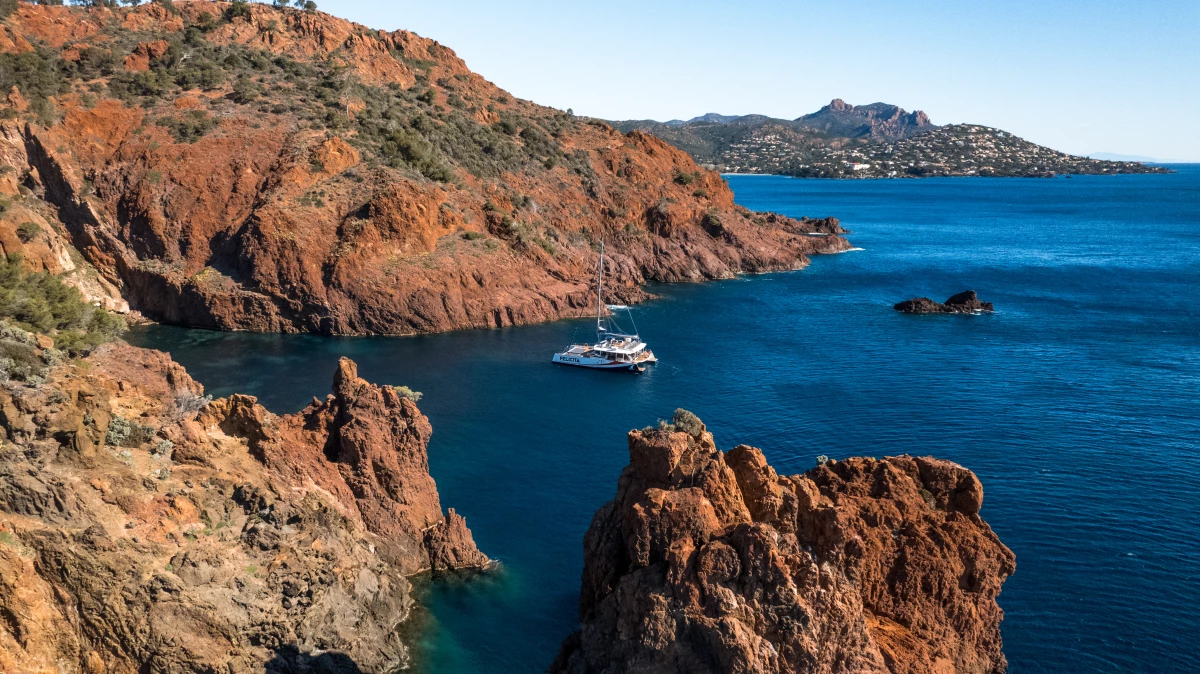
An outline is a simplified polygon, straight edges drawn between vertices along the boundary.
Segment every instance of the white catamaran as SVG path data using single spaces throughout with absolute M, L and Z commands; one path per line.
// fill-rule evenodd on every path
M 565 351 L 553 354 L 552 361 L 560 364 L 597 369 L 643 372 L 645 364 L 656 363 L 657 359 L 644 342 L 640 340 L 629 307 L 625 305 L 604 305 L 603 300 L 604 248 L 602 243 L 599 262 L 597 293 L 597 341 L 594 345 L 584 344 L 572 344 Z M 633 328 L 633 332 L 625 332 L 616 321 L 617 311 L 625 311 Z M 602 314 L 606 307 L 611 314 L 606 317 Z

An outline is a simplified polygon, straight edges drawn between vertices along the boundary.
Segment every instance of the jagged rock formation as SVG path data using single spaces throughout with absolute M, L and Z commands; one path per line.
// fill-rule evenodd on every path
M 723 454 L 700 422 L 687 414 L 674 429 L 631 431 L 629 435 L 630 463 L 620 477 L 616 498 L 598 511 L 586 536 L 580 609 L 582 630 L 568 638 L 550 671 L 556 674 L 787 672 L 923 674 L 933 672 L 1003 673 L 1006 669 L 999 629 L 1002 613 L 995 600 L 1003 582 L 1015 569 L 1014 557 L 979 516 L 983 493 L 978 479 L 962 466 L 930 458 L 899 457 L 829 461 L 802 475 L 778 476 L 756 448 L 741 446 Z
M 894 140 L 919 134 L 934 127 L 926 113 L 919 110 L 908 112 L 898 106 L 882 103 L 854 106 L 841 99 L 835 99 L 816 112 L 804 115 L 794 121 L 798 124 L 833 136 L 850 138 L 865 137 Z
M 938 303 L 926 297 L 915 298 L 898 303 L 892 308 L 903 313 L 924 314 L 959 314 L 989 312 L 995 311 L 993 303 L 979 301 L 976 291 L 968 290 L 948 298 L 945 303 Z
M 686 154 L 645 133 L 620 134 L 606 124 L 517 100 L 473 72 L 444 45 L 404 31 L 378 31 L 321 13 L 264 5 L 182 0 L 121 8 L 21 4 L 0 26 L 0 88 L 13 88 L 0 118 L 0 194 L 43 217 L 38 226 L 77 248 L 79 260 L 97 271 L 89 286 L 157 320 L 222 329 L 402 334 L 536 322 L 575 315 L 595 302 L 591 286 L 599 241 L 608 245 L 614 301 L 645 298 L 641 283 L 725 278 L 744 272 L 800 268 L 811 254 L 848 249 L 842 237 L 807 235 L 840 231 L 834 222 L 763 216 L 737 206 L 720 175 L 699 169 Z M 23 215 L 0 227 L 0 246 L 15 247 Z
M 0 671 L 49 673 L 361 671 L 387 673 L 412 662 L 398 631 L 413 608 L 409 575 L 421 570 L 482 567 L 488 563 L 453 509 L 445 518 L 425 460 L 430 424 L 411 402 L 357 377 L 353 362 L 341 362 L 332 395 L 297 415 L 275 416 L 244 395 L 208 402 L 199 384 L 165 354 L 111 343 L 85 359 L 66 361 L 51 370 L 44 385 L 0 384 L 0 423 L 6 436 L 0 451 L 0 633 Z

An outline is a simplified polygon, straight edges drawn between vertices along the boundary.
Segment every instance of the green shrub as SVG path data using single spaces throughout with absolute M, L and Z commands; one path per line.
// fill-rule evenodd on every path
M 395 129 L 380 148 L 381 153 L 388 164 L 398 168 L 408 164 L 430 179 L 447 182 L 453 179 L 453 171 L 436 157 L 433 146 L 417 132 L 404 128 Z
M 32 104 L 47 97 L 68 92 L 71 87 L 67 75 L 72 66 L 60 57 L 39 46 L 32 51 L 17 53 L 0 53 L 0 90 L 9 91 L 13 86 L 17 86 L 23 96 Z
M 154 438 L 154 429 L 148 426 L 143 426 L 118 415 L 113 415 L 106 433 L 105 444 L 116 447 L 136 448 Z
M 160 97 L 169 91 L 175 84 L 174 77 L 162 69 L 153 69 L 146 71 L 131 73 L 121 73 L 113 77 L 108 84 L 109 91 L 112 95 L 122 99 L 127 100 L 135 96 Z
M 672 420 L 672 425 L 678 430 L 684 431 L 693 436 L 698 437 L 705 431 L 705 426 L 701 420 L 693 413 L 685 409 L 679 408 L 675 410 Z
M 33 222 L 29 221 L 26 221 L 17 226 L 17 236 L 23 243 L 27 243 L 34 239 L 42 231 L 40 226 Z
M 46 272 L 30 273 L 23 269 L 20 256 L 15 254 L 7 257 L 0 266 L 0 318 L 11 319 L 19 328 L 52 336 L 58 348 L 73 354 L 85 353 L 98 345 L 120 336 L 127 329 L 123 318 L 87 303 L 77 289 L 66 285 L 58 278 Z
M 409 386 L 391 386 L 392 390 L 401 397 L 410 400 L 415 403 L 419 401 L 423 396 L 422 392 L 413 391 Z
M 174 77 L 175 83 L 184 90 L 193 89 L 213 90 L 221 87 L 225 82 L 225 72 L 221 66 L 209 60 L 201 58 L 202 59 L 189 60 L 187 67 L 179 68 Z
M 70 69 L 69 74 L 84 80 L 90 80 L 110 76 L 116 71 L 117 65 L 116 59 L 110 50 L 93 47 L 85 47 L 79 51 L 79 60 L 72 64 L 68 61 L 63 63 Z
M 3 20 L 15 12 L 18 7 L 18 0 L 0 0 L 0 20 Z
M 247 0 L 233 0 L 226 12 L 226 18 L 231 21 L 237 18 L 243 18 L 247 20 L 251 19 L 252 13 Z
M 718 212 L 714 211 L 708 211 L 701 219 L 700 226 L 711 236 L 717 237 L 725 233 L 725 228 Z
M 677 185 L 687 186 L 692 184 L 702 176 L 699 172 L 683 172 L 676 169 L 673 180 Z
M 14 380 L 21 381 L 27 381 L 41 376 L 45 369 L 43 361 L 38 357 L 35 347 L 22 343 L 7 341 L 0 341 L 0 381 Z
M 259 97 L 259 89 L 248 75 L 242 74 L 238 78 L 234 84 L 231 96 L 232 100 L 238 103 L 245 104 L 252 102 Z
M 219 24 L 210 12 L 206 11 L 201 11 L 197 18 L 197 27 L 204 32 L 208 32 L 216 28 Z
M 207 112 L 200 110 L 193 110 L 179 117 L 167 116 L 156 120 L 156 124 L 169 129 L 178 142 L 193 143 L 220 124 L 218 120 L 210 116 Z
M 122 417 L 115 415 L 111 419 L 105 438 L 106 444 L 113 446 L 123 446 L 134 432 L 134 425 L 130 422 Z

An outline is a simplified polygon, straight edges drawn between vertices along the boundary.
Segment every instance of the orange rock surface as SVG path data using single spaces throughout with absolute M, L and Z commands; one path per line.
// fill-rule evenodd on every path
M 1007 670 L 999 629 L 1003 613 L 995 601 L 1004 580 L 1015 571 L 1015 558 L 980 517 L 983 487 L 971 471 L 947 461 L 906 456 L 828 462 L 802 475 L 778 476 L 758 449 L 742 446 L 722 453 L 701 423 L 693 417 L 687 428 L 629 432 L 630 463 L 620 476 L 616 498 L 598 511 L 586 536 L 580 610 L 582 629 L 565 641 L 552 673 L 837 673 L 916 674 L 939 673 L 1001 674 Z
M 3 52 L 18 53 L 37 43 L 45 59 L 95 66 L 49 97 L 54 115 L 20 112 L 5 126 L 24 151 L 1 159 L 14 177 L 31 188 L 22 199 L 47 203 L 81 257 L 135 309 L 156 320 L 223 329 L 401 334 L 535 322 L 576 315 L 595 302 L 591 285 L 600 242 L 609 249 L 615 301 L 638 301 L 646 281 L 700 281 L 755 271 L 794 269 L 807 265 L 808 255 L 848 249 L 836 220 L 802 220 L 752 213 L 738 206 L 721 176 L 700 169 L 683 153 L 644 133 L 619 134 L 606 124 L 515 99 L 472 71 L 447 47 L 408 32 L 377 31 L 332 16 L 251 3 L 245 16 L 234 16 L 229 3 L 179 0 L 173 13 L 157 3 L 130 8 L 73 8 L 23 4 L 4 23 Z M 225 79 L 195 86 L 160 83 L 203 61 Z M 122 93 L 146 87 L 166 87 L 157 95 Z
M 491 563 L 476 547 L 461 515 L 443 512 L 424 452 L 431 425 L 411 402 L 357 377 L 353 363 L 342 361 L 333 396 L 298 415 L 274 416 L 246 395 L 213 400 L 167 354 L 110 343 L 88 357 L 53 366 L 44 385 L 0 382 L 0 616 L 0 672 L 138 672 L 216 671 L 245 674 L 267 671 L 333 671 L 349 660 L 361 672 L 388 672 L 411 665 L 410 645 L 396 629 L 410 618 L 414 603 L 409 576 L 423 570 L 479 569 Z

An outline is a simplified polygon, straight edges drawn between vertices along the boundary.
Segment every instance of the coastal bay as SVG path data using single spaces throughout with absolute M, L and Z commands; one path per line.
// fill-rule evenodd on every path
M 1012 671 L 1192 671 L 1200 665 L 1183 636 L 1200 623 L 1196 516 L 1187 505 L 1197 488 L 1195 393 L 1200 383 L 1200 220 L 1196 206 L 1200 169 L 1179 165 L 1175 174 L 1024 181 L 935 179 L 887 182 L 803 181 L 779 177 L 729 178 L 739 205 L 794 216 L 836 214 L 860 251 L 816 258 L 808 269 L 707 284 L 651 286 L 660 299 L 635 309 L 640 329 L 663 361 L 639 377 L 556 368 L 548 355 L 591 327 L 587 320 L 406 338 L 352 338 L 213 332 L 154 326 L 129 335 L 136 345 L 167 350 L 214 394 L 251 393 L 276 413 L 292 412 L 326 390 L 339 356 L 353 357 L 368 380 L 422 390 L 421 407 L 433 424 L 429 466 L 443 497 L 469 519 L 479 548 L 505 565 L 497 576 L 430 588 L 422 664 L 429 671 L 538 671 L 546 666 L 576 621 L 583 534 L 596 508 L 609 498 L 626 456 L 624 433 L 685 407 L 698 413 L 718 436 L 759 445 L 782 474 L 809 469 L 817 456 L 930 454 L 971 467 L 984 483 L 986 519 L 1017 556 L 1018 569 L 1001 594 L 1005 648 Z M 969 286 L 996 303 L 997 313 L 983 316 L 904 316 L 890 309 L 897 299 L 922 295 L 942 298 Z

